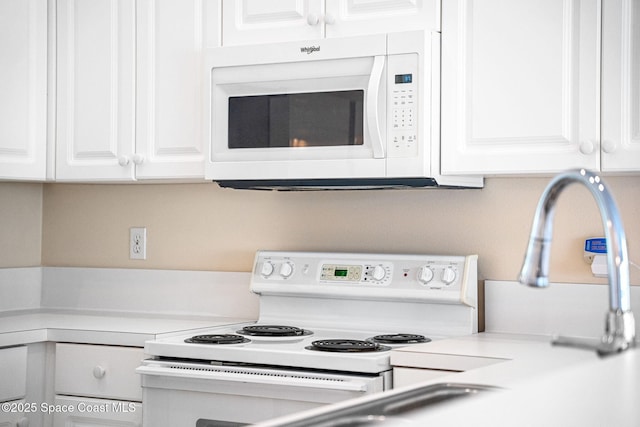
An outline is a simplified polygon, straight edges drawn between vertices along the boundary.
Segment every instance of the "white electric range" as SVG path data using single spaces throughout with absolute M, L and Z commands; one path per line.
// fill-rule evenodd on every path
M 318 406 L 385 390 L 392 387 L 390 349 L 447 337 L 477 333 L 477 256 L 451 256 L 259 251 L 255 258 L 250 290 L 259 295 L 260 309 L 258 322 L 220 327 L 147 342 L 144 351 L 152 357 L 144 361 L 138 371 L 142 376 L 145 426 L 188 426 L 203 427 L 243 425 Z

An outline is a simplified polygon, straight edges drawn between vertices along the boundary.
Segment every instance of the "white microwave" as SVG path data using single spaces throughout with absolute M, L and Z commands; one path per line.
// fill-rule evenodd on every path
M 440 104 L 440 34 L 436 32 L 415 31 L 357 37 L 209 49 L 204 59 L 208 85 L 205 96 L 206 132 L 209 141 L 205 176 L 224 187 L 268 189 L 317 189 L 445 186 L 482 187 L 482 177 L 440 176 L 439 108 Z

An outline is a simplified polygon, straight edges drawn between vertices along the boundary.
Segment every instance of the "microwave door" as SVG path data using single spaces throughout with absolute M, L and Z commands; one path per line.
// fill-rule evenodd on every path
M 213 179 L 312 178 L 333 174 L 337 177 L 384 176 L 385 151 L 383 141 L 386 99 L 385 56 L 367 57 L 303 62 L 214 69 L 212 75 L 211 174 Z

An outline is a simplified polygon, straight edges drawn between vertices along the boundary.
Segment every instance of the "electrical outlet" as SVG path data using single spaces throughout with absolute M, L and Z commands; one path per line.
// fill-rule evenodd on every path
M 130 243 L 129 247 L 130 251 L 130 259 L 145 260 L 146 258 L 146 227 L 130 227 Z

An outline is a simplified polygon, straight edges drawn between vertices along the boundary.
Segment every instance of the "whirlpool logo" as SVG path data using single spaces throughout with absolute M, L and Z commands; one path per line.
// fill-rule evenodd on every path
M 301 54 L 302 53 L 313 54 L 311 53 L 316 52 L 320 51 L 320 46 L 307 46 L 303 47 L 300 47 Z

